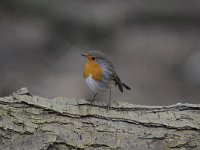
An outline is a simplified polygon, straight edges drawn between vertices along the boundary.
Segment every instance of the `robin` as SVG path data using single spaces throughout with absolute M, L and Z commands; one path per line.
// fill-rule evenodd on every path
M 131 88 L 121 81 L 115 70 L 113 65 L 106 55 L 99 51 L 95 50 L 94 51 L 90 51 L 86 53 L 82 53 L 82 56 L 86 57 L 87 61 L 87 62 L 84 67 L 83 74 L 86 83 L 90 89 L 91 90 L 95 92 L 95 94 L 91 101 L 91 103 L 93 103 L 95 99 L 95 98 L 99 92 L 110 90 L 110 94 L 109 98 L 108 107 L 110 107 L 111 101 L 111 88 L 118 86 L 119 89 L 122 93 L 124 88 L 128 90 L 131 90 Z

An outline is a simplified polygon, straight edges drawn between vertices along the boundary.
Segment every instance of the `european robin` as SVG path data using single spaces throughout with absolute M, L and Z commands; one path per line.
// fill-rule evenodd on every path
M 122 92 L 123 92 L 123 88 L 130 90 L 132 89 L 127 85 L 121 81 L 115 70 L 113 65 L 107 56 L 101 52 L 96 50 L 92 51 L 90 51 L 86 53 L 82 53 L 82 56 L 86 57 L 87 61 L 87 62 L 84 67 L 83 74 L 86 83 L 90 89 L 91 90 L 95 92 L 95 94 L 91 101 L 92 102 L 94 102 L 95 98 L 99 92 L 105 91 L 109 90 L 110 92 L 108 107 L 110 107 L 111 101 L 111 88 L 118 86 L 119 90 Z

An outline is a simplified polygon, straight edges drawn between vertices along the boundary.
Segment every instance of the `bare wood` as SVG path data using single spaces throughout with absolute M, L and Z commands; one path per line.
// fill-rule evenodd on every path
M 106 107 L 99 103 L 95 103 L 95 105 L 90 105 L 85 99 L 71 99 L 59 97 L 53 99 L 49 99 L 36 96 L 32 96 L 26 88 L 23 88 L 9 97 L 0 98 L 0 150 L 47 150 L 85 149 L 112 149 L 153 150 L 200 150 L 200 104 L 181 104 L 169 106 L 143 106 L 124 103 L 116 103 L 112 104 L 111 110 L 107 110 Z

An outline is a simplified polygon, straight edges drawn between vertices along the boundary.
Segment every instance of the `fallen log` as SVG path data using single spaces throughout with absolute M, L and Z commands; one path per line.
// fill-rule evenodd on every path
M 0 150 L 55 150 L 78 149 L 111 149 L 152 150 L 200 150 L 200 104 L 180 104 L 169 106 L 144 106 L 118 102 L 113 103 L 109 111 L 104 105 L 99 102 L 95 102 L 95 104 L 91 104 L 87 101 L 83 99 L 79 99 L 59 97 L 51 99 L 34 96 L 25 88 L 22 89 L 14 93 L 10 96 L 0 98 Z

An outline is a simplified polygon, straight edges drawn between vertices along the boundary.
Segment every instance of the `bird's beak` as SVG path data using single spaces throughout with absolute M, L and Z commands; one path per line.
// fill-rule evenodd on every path
M 80 54 L 85 57 L 88 55 L 85 53 Z

